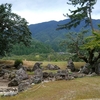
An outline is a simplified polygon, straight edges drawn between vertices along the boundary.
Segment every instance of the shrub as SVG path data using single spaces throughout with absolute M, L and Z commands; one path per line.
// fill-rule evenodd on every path
M 18 68 L 19 65 L 24 63 L 23 62 L 23 61 L 19 59 L 17 59 L 16 61 L 15 59 L 14 66 L 16 68 Z

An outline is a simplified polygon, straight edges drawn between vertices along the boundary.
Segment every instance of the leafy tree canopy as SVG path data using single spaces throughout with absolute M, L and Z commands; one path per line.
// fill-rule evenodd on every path
M 31 32 L 29 30 L 27 24 L 29 23 L 23 18 L 22 18 L 16 14 L 11 12 L 11 9 L 12 5 L 7 3 L 5 4 L 1 4 L 0 7 L 0 55 L 2 56 L 6 54 L 4 53 L 8 53 L 11 49 L 14 44 L 19 43 L 24 43 L 26 46 L 30 44 L 31 40 Z
M 76 53 L 79 58 L 84 60 L 85 62 L 90 64 L 93 69 L 94 69 L 94 65 L 99 61 L 100 57 L 100 32 L 99 30 L 95 30 L 93 27 L 92 19 L 91 15 L 92 11 L 94 5 L 96 4 L 97 0 L 69 0 L 69 3 L 68 4 L 75 6 L 77 6 L 76 10 L 70 10 L 71 15 L 67 14 L 66 17 L 67 15 L 70 19 L 71 20 L 67 23 L 63 25 L 59 26 L 58 30 L 59 29 L 63 29 L 65 28 L 69 29 L 73 27 L 77 27 L 77 24 L 78 26 L 83 19 L 85 22 L 85 26 L 89 25 L 91 28 L 92 35 L 87 37 L 85 40 L 83 32 L 87 33 L 84 31 L 82 31 L 76 34 L 75 32 L 69 33 L 69 38 L 68 36 L 66 37 L 70 39 L 69 43 L 68 40 L 66 41 L 68 42 L 67 45 L 69 48 L 70 52 L 72 52 Z M 100 25 L 99 26 L 100 28 Z M 81 33 L 83 34 L 80 34 Z
M 90 36 L 85 39 L 87 42 L 88 40 L 88 42 L 84 44 L 81 48 L 84 49 L 91 50 L 95 49 L 96 52 L 100 53 L 100 30 L 94 30 L 93 33 L 94 34 Z M 97 26 L 100 28 L 100 25 Z
M 70 14 L 67 13 L 65 16 L 66 18 L 66 16 L 70 18 L 70 21 L 67 23 L 63 25 L 59 25 L 58 29 L 66 29 L 64 28 L 69 29 L 73 27 L 77 27 L 77 25 L 79 25 L 82 20 L 84 20 L 86 24 L 85 26 L 90 25 L 92 30 L 93 30 L 93 27 L 91 19 L 91 15 L 93 7 L 96 3 L 97 0 L 68 0 L 70 1 L 66 3 L 69 5 L 71 5 L 77 8 L 74 10 L 70 10 L 69 8 Z

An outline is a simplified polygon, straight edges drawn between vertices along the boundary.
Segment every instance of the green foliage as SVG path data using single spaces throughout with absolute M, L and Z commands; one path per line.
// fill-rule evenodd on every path
M 77 52 L 84 43 L 86 43 L 85 39 L 86 33 L 89 31 L 85 30 L 82 30 L 82 31 L 75 33 L 77 32 L 70 32 L 66 34 L 66 38 L 67 39 L 63 40 L 64 41 L 60 44 L 66 46 L 68 52 L 73 53 L 77 53 Z
M 11 9 L 12 5 L 7 3 L 5 4 L 1 4 L 0 7 L 0 55 L 3 56 L 7 53 L 11 51 L 12 47 L 15 43 L 22 43 L 26 45 L 27 46 L 30 44 L 31 40 L 31 34 L 29 30 L 27 24 L 29 23 L 23 18 L 22 18 L 16 14 L 11 12 Z
M 66 16 L 70 18 L 70 21 L 67 23 L 63 25 L 60 25 L 58 29 L 65 29 L 65 28 L 69 29 L 73 27 L 77 27 L 83 19 L 84 20 L 85 20 L 86 25 L 84 26 L 90 25 L 92 30 L 93 30 L 92 19 L 91 18 L 91 14 L 93 7 L 96 3 L 97 0 L 68 0 L 70 1 L 66 4 L 71 5 L 77 8 L 74 10 L 70 10 L 69 8 L 70 14 L 67 13 L 65 16 L 66 18 Z
M 13 50 L 12 50 L 11 54 L 20 55 L 26 55 L 38 53 L 48 53 L 53 52 L 53 49 L 49 46 L 41 42 L 34 40 L 32 40 L 30 47 L 26 47 L 25 45 L 21 44 L 17 44 L 13 46 Z
M 85 22 L 85 26 L 89 25 L 90 26 L 92 31 L 93 31 L 93 35 L 88 37 L 87 39 L 84 39 L 84 35 L 80 35 L 80 33 L 76 34 L 74 33 L 73 35 L 73 33 L 69 35 L 69 39 L 71 39 L 71 41 L 68 41 L 67 39 L 67 45 L 69 46 L 69 50 L 72 52 L 76 53 L 79 58 L 84 60 L 85 62 L 90 64 L 92 69 L 93 67 L 93 66 L 100 58 L 100 32 L 95 31 L 93 26 L 92 19 L 91 15 L 93 7 L 96 3 L 97 0 L 69 0 L 69 3 L 67 4 L 74 5 L 72 6 L 77 7 L 76 10 L 70 10 L 70 14 L 71 12 L 70 16 L 68 13 L 67 15 L 70 19 L 70 21 L 66 24 L 59 26 L 58 30 L 59 29 L 65 29 L 65 28 L 69 29 L 73 27 L 77 27 L 80 23 L 80 22 L 84 20 Z M 97 54 L 99 55 L 95 56 L 95 52 L 99 53 Z M 87 32 L 82 32 L 85 33 Z M 99 26 L 100 28 L 100 25 Z
M 23 62 L 23 61 L 19 59 L 16 59 L 14 63 L 14 67 L 17 68 L 18 68 L 19 65 L 24 63 Z
M 32 61 L 66 61 L 70 58 L 68 57 L 74 56 L 72 54 L 61 52 L 62 53 L 58 52 L 60 53 L 53 52 L 51 53 L 40 53 L 39 55 L 39 53 L 27 55 L 14 55 L 6 57 L 1 58 L 4 60 L 17 60 L 18 59 Z
M 95 30 L 94 32 L 93 30 L 93 35 L 90 36 L 85 39 L 88 41 L 88 42 L 82 46 L 82 49 L 89 49 L 90 50 L 95 49 L 95 51 L 98 50 L 96 51 L 100 50 L 100 30 Z M 99 27 L 100 29 L 100 25 L 98 25 Z

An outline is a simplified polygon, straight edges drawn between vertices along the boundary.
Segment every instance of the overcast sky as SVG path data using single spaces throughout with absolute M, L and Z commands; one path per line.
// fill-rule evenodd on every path
M 9 3 L 13 4 L 12 5 L 12 12 L 13 12 L 21 16 L 21 17 L 26 19 L 29 23 L 30 24 L 32 24 L 44 22 L 54 20 L 58 21 L 61 20 L 65 19 L 66 18 L 62 15 L 65 14 L 69 11 L 67 10 L 72 8 L 72 6 L 69 6 L 65 3 L 69 0 L 0 0 L 0 4 Z M 94 19 L 100 19 L 100 0 L 97 0 L 97 4 L 93 7 L 96 9 L 93 10 L 92 17 Z

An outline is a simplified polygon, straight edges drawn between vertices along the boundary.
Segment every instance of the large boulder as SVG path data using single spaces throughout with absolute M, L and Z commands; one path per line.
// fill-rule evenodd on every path
M 42 78 L 41 76 L 33 76 L 32 81 L 32 83 L 36 84 L 41 83 L 43 79 Z
M 46 68 L 50 70 L 59 70 L 61 68 L 56 65 L 48 64 Z
M 34 72 L 34 76 L 39 76 L 43 77 L 43 74 L 42 69 L 36 69 Z
M 75 71 L 75 67 L 73 62 L 71 58 L 68 62 L 67 68 L 71 69 L 72 73 L 73 72 Z
M 32 71 L 35 71 L 37 69 L 41 69 L 41 66 L 39 66 L 43 63 L 39 62 L 36 62 L 38 63 L 35 63 L 32 69 Z
M 32 82 L 36 84 L 42 82 L 43 78 L 43 74 L 42 69 L 37 69 L 34 71 L 34 75 L 32 79 L 34 81 Z
M 16 71 L 15 76 L 14 75 L 15 79 L 14 77 L 9 83 L 8 86 L 18 86 L 21 82 L 22 81 L 28 79 L 29 79 L 29 77 L 25 70 L 22 68 L 20 68 L 20 69 Z
M 20 81 L 16 78 L 12 79 L 8 84 L 8 87 L 17 86 L 19 85 Z
M 26 81 L 27 82 L 23 82 L 18 85 L 18 92 L 24 91 L 25 90 L 29 88 L 30 86 L 30 82 Z
M 66 78 L 67 75 L 68 77 L 68 70 L 58 70 L 55 76 L 55 77 L 57 80 L 61 79 L 59 80 L 64 79 Z
M 20 69 L 16 71 L 16 77 L 19 77 L 23 80 L 30 78 L 29 77 L 25 70 L 22 68 L 20 68 Z
M 80 71 L 80 73 L 88 74 L 92 72 L 91 68 L 89 63 L 87 63 L 83 66 L 81 66 Z
M 56 75 L 52 72 L 43 72 L 43 79 L 48 79 L 56 77 L 54 76 Z

